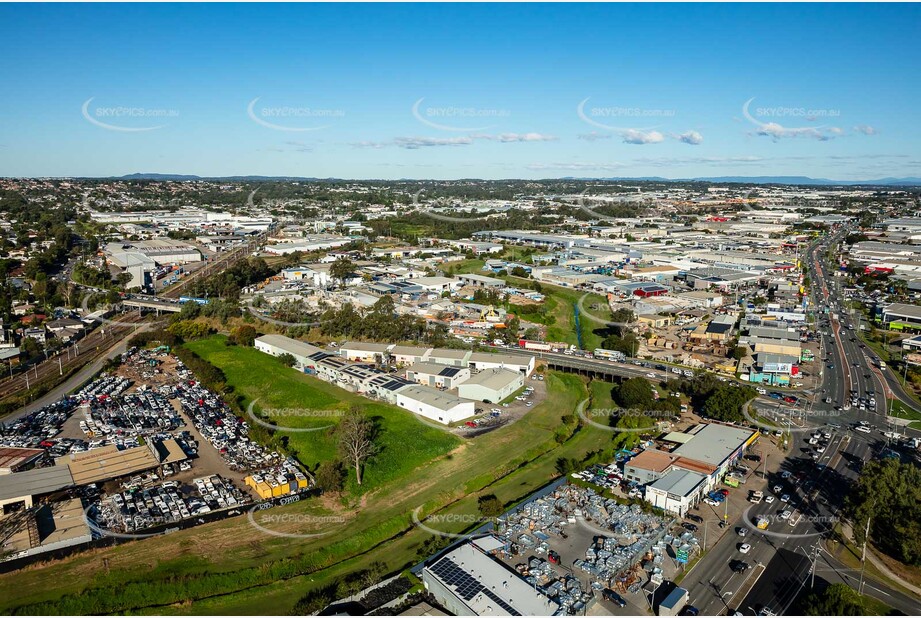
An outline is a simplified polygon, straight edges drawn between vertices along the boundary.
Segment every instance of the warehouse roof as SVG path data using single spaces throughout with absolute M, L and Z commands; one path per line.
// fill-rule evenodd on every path
M 484 370 L 477 373 L 464 383 L 465 386 L 476 385 L 495 390 L 500 390 L 512 383 L 521 379 L 521 373 L 515 371 L 499 368 L 493 368 Z
M 627 467 L 635 468 L 657 472 L 662 472 L 668 469 L 673 463 L 675 458 L 668 453 L 654 449 L 646 449 L 631 459 L 626 464 Z
M 415 362 L 407 371 L 419 374 L 434 375 L 448 377 L 453 377 L 458 373 L 461 368 L 426 362 Z
M 420 385 L 413 384 L 405 387 L 398 391 L 398 395 L 403 396 L 435 408 L 442 411 L 449 411 L 458 405 L 468 401 L 453 395 Z
M 349 341 L 340 345 L 340 350 L 346 350 L 367 352 L 380 353 L 380 354 L 387 353 L 390 347 L 390 344 L 385 344 Z
M 67 455 L 56 460 L 58 466 L 64 465 L 69 466 L 74 483 L 79 486 L 112 479 L 132 474 L 157 467 L 160 463 L 148 447 L 144 446 L 130 448 L 119 451 L 115 445 L 111 445 L 79 453 Z
M 704 482 L 706 478 L 704 475 L 692 471 L 681 469 L 675 469 L 649 485 L 649 487 L 665 492 L 682 496 L 686 496 L 694 492 L 700 484 Z
M 38 468 L 22 472 L 0 475 L 0 501 L 8 500 L 25 496 L 41 495 L 54 492 L 74 485 L 74 481 L 68 466 L 51 466 L 53 467 Z
M 390 355 L 419 356 L 424 356 L 429 350 L 429 348 L 418 347 L 414 346 L 396 345 L 390 351 Z
M 498 363 L 516 366 L 528 366 L 533 360 L 534 356 L 515 355 L 491 353 L 485 352 L 472 352 L 468 361 L 476 363 Z
M 267 334 L 257 338 L 256 341 L 278 348 L 293 355 L 304 357 L 308 357 L 319 352 L 326 353 L 322 349 L 307 343 L 285 336 L 273 334 Z
M 558 606 L 542 593 L 538 592 L 516 573 L 468 542 L 461 545 L 425 567 L 426 572 L 454 594 L 476 615 L 535 615 L 552 616 L 559 610 Z
M 921 319 L 921 307 L 902 303 L 892 303 L 883 309 L 884 313 L 900 316 Z
M 753 436 L 758 433 L 750 429 L 712 423 L 703 425 L 695 432 L 691 432 L 694 438 L 678 447 L 671 453 L 682 457 L 718 466 L 739 449 Z
M 25 465 L 40 457 L 46 452 L 42 449 L 20 448 L 8 447 L 0 447 L 0 469 L 8 469 L 12 470 Z
M 469 350 L 460 350 L 450 349 L 436 348 L 431 351 L 428 359 L 434 359 L 436 358 L 441 359 L 462 360 L 466 360 L 471 353 Z

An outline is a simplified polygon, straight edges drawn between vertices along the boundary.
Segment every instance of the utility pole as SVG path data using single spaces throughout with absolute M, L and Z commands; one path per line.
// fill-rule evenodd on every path
M 859 594 L 863 594 L 865 566 L 866 552 L 869 534 L 871 520 L 871 516 L 868 516 L 865 532 L 865 536 L 862 550 L 861 563 L 861 571 L 858 592 Z

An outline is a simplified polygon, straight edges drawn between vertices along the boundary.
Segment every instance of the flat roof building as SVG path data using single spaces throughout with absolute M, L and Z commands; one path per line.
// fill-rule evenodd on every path
M 524 386 L 524 377 L 521 372 L 502 368 L 492 368 L 483 370 L 473 375 L 458 387 L 458 394 L 462 397 L 488 403 L 499 403 L 508 398 Z
M 490 556 L 473 542 L 466 542 L 441 556 L 422 569 L 422 580 L 426 589 L 440 605 L 456 616 L 553 616 L 560 608 L 551 599 L 537 591 L 518 574 Z
M 451 424 L 473 416 L 475 412 L 475 405 L 473 401 L 465 400 L 453 395 L 424 386 L 410 385 L 396 391 L 396 405 L 417 414 L 444 424 Z

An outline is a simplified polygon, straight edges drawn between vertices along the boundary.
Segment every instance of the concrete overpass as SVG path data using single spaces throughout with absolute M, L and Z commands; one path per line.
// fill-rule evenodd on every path
M 175 301 L 162 300 L 155 297 L 151 297 L 133 296 L 133 297 L 122 300 L 122 306 L 133 308 L 140 310 L 153 310 L 157 312 L 166 312 L 177 313 L 182 310 L 182 304 Z

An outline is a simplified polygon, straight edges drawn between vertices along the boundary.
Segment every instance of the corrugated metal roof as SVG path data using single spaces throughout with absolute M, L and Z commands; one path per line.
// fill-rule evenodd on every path
M 74 481 L 68 466 L 51 466 L 53 467 L 38 468 L 22 472 L 0 475 L 0 500 L 8 500 L 26 496 L 40 495 L 54 492 L 74 485 Z

